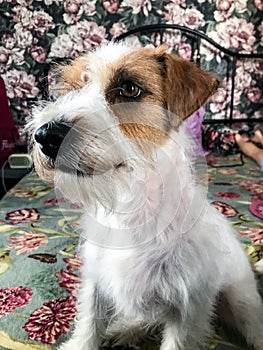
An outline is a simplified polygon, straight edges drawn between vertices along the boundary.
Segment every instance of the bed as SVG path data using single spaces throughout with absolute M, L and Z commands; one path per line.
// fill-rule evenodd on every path
M 48 184 L 39 179 L 34 170 L 27 175 L 13 188 L 6 195 L 0 202 L 0 349 L 43 350 L 55 349 L 57 345 L 69 338 L 73 328 L 73 322 L 76 311 L 76 295 L 80 284 L 79 269 L 81 264 L 77 251 L 79 239 L 79 221 L 82 211 L 78 205 L 69 202 L 58 193 Z M 227 156 L 207 155 L 209 189 L 208 196 L 212 205 L 225 215 L 235 228 L 254 268 L 260 291 L 263 297 L 263 181 L 259 167 L 251 160 L 238 154 Z M 243 340 L 237 335 L 228 332 L 218 324 L 216 335 L 200 348 L 200 350 L 217 349 L 215 350 L 247 349 Z M 223 121 L 233 124 L 233 103 L 231 99 L 227 106 L 227 115 Z M 141 346 L 142 350 L 152 350 L 157 349 L 155 342 Z M 193 40 L 193 53 L 198 58 L 198 48 Z M 143 34 L 139 37 L 146 41 L 149 36 Z M 230 62 L 233 82 L 233 62 Z M 192 41 L 195 33 L 190 32 L 190 38 Z M 152 28 L 147 28 L 147 33 L 151 32 Z M 125 35 L 135 35 L 133 31 Z M 158 30 L 164 30 L 161 25 Z

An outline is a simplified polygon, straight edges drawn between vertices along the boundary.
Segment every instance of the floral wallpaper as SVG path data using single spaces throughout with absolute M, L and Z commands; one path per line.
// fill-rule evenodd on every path
M 29 113 L 32 103 L 37 99 L 41 98 L 42 89 L 41 84 L 46 63 L 55 58 L 73 57 L 119 35 L 124 32 L 139 25 L 159 23 L 171 23 L 178 24 L 202 31 L 217 42 L 225 47 L 248 53 L 263 51 L 263 4 L 262 0 L 111 0 L 0 0 L 0 73 L 5 82 L 12 112 L 16 124 L 23 124 L 25 116 Z M 257 60 L 243 61 L 238 62 L 234 107 L 234 117 L 262 117 L 262 90 L 263 60 Z M 224 77 L 222 81 L 222 88 L 214 97 L 208 111 L 213 118 L 220 118 L 224 116 L 224 111 L 229 101 L 229 92 L 230 84 L 229 79 Z M 169 47 L 175 48 L 178 54 L 185 58 L 189 59 L 192 49 L 185 38 L 178 38 L 168 32 L 165 39 Z M 216 67 L 222 60 L 222 54 L 206 46 L 202 48 L 202 59 L 209 69 Z

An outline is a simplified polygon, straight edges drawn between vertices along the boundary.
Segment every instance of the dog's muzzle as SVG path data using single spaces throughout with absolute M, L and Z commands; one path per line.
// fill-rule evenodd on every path
M 58 152 L 63 141 L 66 136 L 71 129 L 74 124 L 62 122 L 50 122 L 43 125 L 38 129 L 36 131 L 34 136 L 36 141 L 39 145 L 40 149 L 44 155 L 51 159 L 49 160 L 55 161 L 58 154 Z

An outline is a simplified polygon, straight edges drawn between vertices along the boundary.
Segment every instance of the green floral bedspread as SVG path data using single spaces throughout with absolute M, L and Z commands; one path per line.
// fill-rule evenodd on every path
M 79 237 L 75 229 L 78 227 L 81 209 L 77 206 L 68 202 L 62 197 L 56 197 L 54 190 L 38 178 L 33 172 L 26 177 L 0 201 L 0 349 L 26 350 L 33 349 L 45 350 L 54 349 L 59 344 L 68 338 L 73 327 L 73 319 L 76 313 L 75 304 L 75 298 L 80 282 L 78 271 L 80 266 L 80 261 L 76 253 Z M 263 181 L 262 174 L 252 161 L 245 159 L 244 166 L 232 167 L 231 163 L 238 163 L 237 157 L 227 158 L 210 156 L 208 160 L 209 188 L 209 198 L 214 206 L 230 219 L 239 234 L 247 252 L 254 263 L 259 274 L 263 275 Z M 246 349 L 241 347 L 237 347 L 218 336 L 211 340 L 210 345 L 203 349 Z M 63 215 L 59 209 L 63 204 Z

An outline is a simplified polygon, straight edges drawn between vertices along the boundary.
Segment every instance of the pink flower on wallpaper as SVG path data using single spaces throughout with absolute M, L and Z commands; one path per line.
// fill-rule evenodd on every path
M 235 7 L 235 11 L 240 14 L 245 13 L 247 10 L 248 4 L 248 0 L 235 0 L 234 3 Z
M 193 8 L 187 8 L 184 13 L 183 20 L 183 25 L 184 25 L 192 29 L 197 29 L 205 24 L 204 20 L 204 16 L 200 11 Z
M 13 49 L 16 45 L 17 43 L 15 37 L 10 34 L 4 34 L 2 37 L 2 42 L 4 47 L 9 50 Z
M 248 228 L 247 230 L 243 231 L 238 231 L 238 233 L 242 236 L 248 237 L 250 238 L 252 243 L 255 244 L 262 244 L 263 242 L 263 229 L 261 228 Z
M 254 3 L 257 8 L 262 11 L 263 11 L 263 1 L 261 0 L 254 0 Z
M 44 3 L 47 5 L 51 5 L 55 2 L 57 2 L 57 0 L 44 0 Z M 37 0 L 35 1 L 42 2 L 43 2 L 43 0 Z
M 183 42 L 181 43 L 180 43 L 177 49 L 178 55 L 184 59 L 189 60 L 191 59 L 192 53 L 192 47 L 188 44 Z
M 34 46 L 30 48 L 30 53 L 32 57 L 36 62 L 40 63 L 44 63 L 46 59 L 47 55 L 47 53 L 43 47 L 39 46 Z
M 83 6 L 84 13 L 89 16 L 94 16 L 96 13 L 96 4 L 97 0 L 90 0 L 88 1 L 84 1 Z
M 33 98 L 37 96 L 39 92 L 39 90 L 36 86 L 36 81 L 34 76 L 30 74 L 27 74 L 25 71 L 13 69 L 6 72 L 6 74 L 2 76 L 5 82 L 6 82 L 7 94 L 10 99 L 17 97 L 25 99 L 28 98 Z
M 173 3 L 171 2 L 165 6 L 165 10 L 164 15 L 167 22 L 170 23 L 186 26 L 192 29 L 197 29 L 205 23 L 204 20 L 204 15 L 198 10 L 194 8 L 188 8 L 184 9 L 179 5 L 177 3 Z
M 239 194 L 235 192 L 220 192 L 216 194 L 217 197 L 222 199 L 224 200 L 231 199 L 235 199 L 240 197 L 240 194 Z
M 263 45 L 263 20 L 259 26 L 258 25 L 258 30 L 260 34 L 261 42 L 262 47 Z
M 14 14 L 13 19 L 13 20 L 15 23 L 19 23 L 24 30 L 26 29 L 30 30 L 33 28 L 32 23 L 33 12 L 26 6 L 24 5 L 26 4 L 20 3 L 22 4 L 17 4 L 13 9 Z
M 166 0 L 167 5 L 168 4 L 171 3 L 177 6 L 179 6 L 185 8 L 186 6 L 186 0 Z M 201 0 L 201 2 L 203 2 L 206 0 Z
M 163 43 L 168 47 L 169 51 L 171 51 L 177 48 L 183 41 L 181 33 L 178 31 L 170 31 L 168 30 L 163 33 L 162 38 L 160 34 L 161 33 L 153 33 L 151 37 L 151 39 L 155 46 L 157 46 L 161 44 L 161 38 Z
M 78 23 L 77 22 L 76 29 L 77 31 L 79 36 L 82 40 L 84 49 L 89 50 L 93 48 L 98 47 L 101 43 L 105 41 L 107 35 L 106 33 L 106 29 L 102 26 L 98 26 L 97 22 L 82 21 Z
M 127 31 L 126 25 L 125 24 L 121 22 L 117 22 L 116 24 L 115 22 L 110 30 L 110 34 L 111 34 L 113 38 L 115 38 L 124 33 Z
M 230 218 L 236 216 L 238 212 L 235 208 L 228 204 L 219 201 L 215 201 L 210 204 L 213 206 L 221 213 L 225 216 Z
M 83 2 L 83 0 L 68 0 L 64 1 L 64 8 L 66 12 L 63 14 L 63 18 L 66 24 L 76 24 L 80 19 L 84 11 Z
M 83 2 L 83 0 L 65 0 L 63 3 L 65 11 L 71 14 L 78 14 L 80 12 L 81 6 Z
M 10 221 L 13 224 L 17 224 L 27 222 L 33 222 L 38 221 L 40 216 L 38 210 L 34 208 L 26 208 L 18 210 L 17 210 L 10 212 L 6 214 L 6 220 Z
M 51 47 L 50 56 L 53 57 L 73 57 L 82 52 L 87 51 L 99 46 L 101 43 L 105 42 L 106 36 L 107 38 L 106 29 L 102 26 L 98 26 L 96 22 L 92 22 L 85 20 L 79 22 L 75 25 L 71 25 L 68 30 L 68 33 L 59 35 L 56 37 Z
M 119 0 L 102 0 L 101 2 L 106 11 L 112 14 L 112 13 L 116 13 L 118 11 L 119 5 Z
M 38 11 L 34 11 L 32 17 L 32 22 L 33 30 L 37 33 L 42 36 L 51 29 L 54 28 L 53 18 L 47 13 L 44 11 L 40 10 Z
M 231 48 L 238 49 L 243 52 L 251 52 L 256 39 L 254 35 L 254 25 L 248 22 L 243 18 L 234 17 L 226 20 L 217 24 L 215 32 L 212 31 L 207 34 L 211 37 L 217 37 L 217 43 L 218 43 L 226 48 Z
M 164 14 L 164 16 L 165 20 L 169 23 L 177 24 L 179 25 L 183 25 L 183 20 L 184 10 L 177 2 L 175 3 L 171 2 L 164 6 L 165 11 Z
M 228 11 L 230 9 L 234 2 L 234 0 L 216 0 L 216 6 L 218 10 L 223 11 Z
M 133 14 L 137 14 L 141 12 L 146 16 L 148 16 L 150 11 L 152 10 L 152 0 L 123 0 L 120 6 L 125 8 L 126 7 L 130 7 L 132 8 L 132 12 Z
M 32 34 L 29 30 L 25 30 L 21 24 L 22 23 L 17 23 L 14 28 L 15 28 L 14 38 L 16 41 L 16 47 L 18 47 L 24 49 L 25 49 L 32 46 L 30 45 L 33 45 L 34 39 Z
M 255 87 L 250 87 L 247 92 L 247 96 L 249 100 L 253 103 L 258 103 L 260 101 L 261 97 L 261 90 L 259 88 Z
M 54 40 L 52 44 L 50 54 L 49 52 L 49 57 L 53 58 L 56 57 L 62 58 L 65 57 L 72 57 L 76 56 L 78 52 L 82 52 L 83 51 L 83 47 L 80 43 L 79 48 L 75 49 L 75 45 L 70 35 L 66 34 L 62 34 L 57 36 Z
M 8 64 L 10 57 L 9 59 L 10 55 L 10 50 L 9 50 L 4 47 L 0 47 L 0 64 Z
M 29 303 L 33 294 L 32 290 L 30 288 L 26 288 L 21 286 L 17 287 L 13 287 L 5 288 L 0 289 L 0 317 L 12 312 L 12 311 Z
M 75 298 L 70 296 L 71 297 L 63 297 L 44 303 L 43 306 L 33 312 L 30 316 L 29 320 L 23 327 L 28 334 L 29 339 L 36 341 L 40 341 L 44 343 L 50 344 L 54 344 L 59 337 L 64 334 L 68 333 L 70 329 L 70 323 L 74 318 L 76 314 L 76 309 L 75 305 L 76 301 Z
M 48 238 L 45 234 L 34 232 L 28 232 L 22 230 L 18 232 L 22 235 L 18 236 L 14 236 L 8 237 L 8 240 L 12 242 L 12 244 L 9 244 L 7 248 L 10 249 L 16 249 L 17 251 L 17 255 L 34 251 L 38 249 L 41 246 L 48 243 Z

